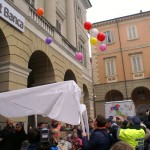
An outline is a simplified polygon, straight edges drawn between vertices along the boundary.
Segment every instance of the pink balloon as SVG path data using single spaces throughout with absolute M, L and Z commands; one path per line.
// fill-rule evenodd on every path
M 100 46 L 100 50 L 103 51 L 105 51 L 107 47 L 106 48 L 106 44 L 101 44 Z
M 83 54 L 81 52 L 77 52 L 76 54 L 76 58 L 79 62 L 80 61 L 83 59 Z

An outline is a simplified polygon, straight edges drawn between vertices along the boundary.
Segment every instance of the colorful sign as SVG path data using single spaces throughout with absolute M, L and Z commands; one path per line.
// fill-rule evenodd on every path
M 130 116 L 134 116 L 135 114 L 135 108 L 134 104 L 132 100 L 123 100 L 121 101 L 116 101 L 106 102 L 105 105 L 105 117 L 108 118 L 110 116 L 119 116 L 123 117 Z
M 24 32 L 25 28 L 25 18 L 18 12 L 12 7 L 3 0 L 0 0 L 0 17 L 1 17 L 12 25 L 18 29 L 22 32 Z

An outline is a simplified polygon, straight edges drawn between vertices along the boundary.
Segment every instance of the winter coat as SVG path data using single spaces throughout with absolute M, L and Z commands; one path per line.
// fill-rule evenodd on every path
M 146 128 L 146 132 L 144 144 L 144 150 L 150 150 L 150 130 Z
M 27 140 L 27 136 L 24 130 L 23 131 L 17 132 L 15 132 L 14 138 L 14 142 L 15 146 L 14 144 L 15 150 L 20 150 L 23 142 L 26 140 Z
M 16 150 L 15 147 L 14 141 L 15 133 L 15 129 L 13 126 L 12 128 L 8 126 L 7 126 L 1 131 L 2 133 L 0 134 L 2 134 L 1 138 L 2 136 L 2 140 L 0 145 L 0 147 L 1 145 L 0 150 Z
M 85 136 L 82 140 L 83 140 L 83 146 L 84 150 L 109 150 L 112 144 L 111 140 L 111 136 L 109 134 L 106 129 L 95 129 L 91 135 L 89 142 L 88 140 Z

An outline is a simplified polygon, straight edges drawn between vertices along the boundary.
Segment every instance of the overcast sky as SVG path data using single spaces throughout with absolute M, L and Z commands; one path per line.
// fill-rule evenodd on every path
M 150 11 L 150 0 L 90 0 L 91 4 L 92 4 L 92 8 L 89 8 L 87 11 L 87 21 L 91 22 L 91 23 L 103 21 L 111 19 L 128 15 L 133 15 L 131 14 L 139 13 L 141 9 L 144 13 L 144 11 Z

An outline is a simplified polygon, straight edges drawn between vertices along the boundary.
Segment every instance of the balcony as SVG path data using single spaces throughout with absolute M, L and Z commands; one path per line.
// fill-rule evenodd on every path
M 62 49 L 68 54 L 74 58 L 75 58 L 76 51 L 77 51 L 75 47 L 73 47 L 63 35 L 62 36 L 58 30 L 57 32 L 57 29 L 53 26 L 43 17 L 41 17 L 37 16 L 35 8 L 33 8 L 33 7 L 29 5 L 29 14 L 28 14 L 30 19 L 42 30 L 45 32 L 46 32 L 47 36 L 51 36 L 53 39 L 56 44 L 57 42 L 57 46 L 58 44 L 61 48 Z
M 39 17 L 36 13 L 36 9 L 27 2 L 27 0 L 18 1 L 20 2 L 18 3 L 14 3 L 13 1 L 9 0 L 5 0 L 5 1 L 20 13 L 27 19 L 27 22 L 29 22 L 39 29 L 45 36 L 45 37 L 49 36 L 53 38 L 54 43 L 55 43 L 69 55 L 73 58 L 75 58 L 75 56 L 77 49 L 70 43 L 68 41 L 59 31 L 46 20 L 43 16 L 41 17 Z M 20 10 L 20 5 L 24 5 L 23 6 Z

